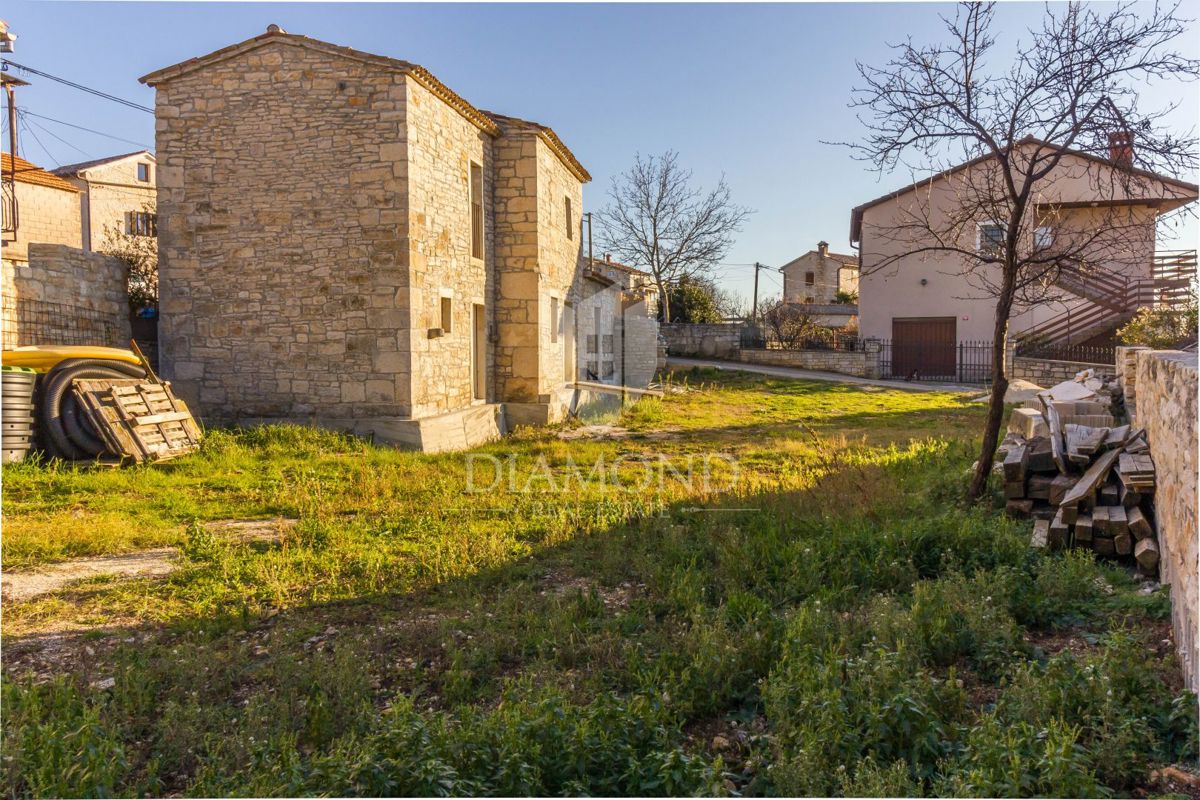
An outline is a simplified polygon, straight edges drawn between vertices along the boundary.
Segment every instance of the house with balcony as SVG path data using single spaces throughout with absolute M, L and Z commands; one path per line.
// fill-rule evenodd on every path
M 1197 200 L 1197 185 L 1134 167 L 1132 144 L 1126 137 L 1116 137 L 1106 155 L 1065 150 L 1057 166 L 1033 187 L 1032 225 L 1017 234 L 1020 246 L 1030 252 L 1044 253 L 1046 286 L 1031 286 L 1010 316 L 1009 338 L 1026 347 L 1054 348 L 1112 341 L 1113 332 L 1144 306 L 1180 302 L 1196 272 L 1196 251 L 1156 252 L 1156 227 L 1161 216 Z M 960 379 L 964 348 L 992 340 L 998 266 L 980 263 L 972 254 L 991 254 L 1006 241 L 1005 224 L 982 213 L 966 220 L 963 211 L 979 176 L 996 167 L 993 160 L 983 157 L 958 165 L 853 208 L 850 238 L 860 251 L 859 302 L 860 336 L 886 340 L 891 375 Z M 1052 145 L 1028 137 L 1013 145 L 1021 158 L 1043 156 Z

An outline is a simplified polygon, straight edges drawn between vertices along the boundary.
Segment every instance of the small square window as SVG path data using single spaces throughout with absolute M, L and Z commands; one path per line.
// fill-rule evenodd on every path
M 805 273 L 805 286 L 813 286 L 815 283 L 815 273 L 811 271 Z
M 442 297 L 440 303 L 441 328 L 446 335 L 452 332 L 452 298 L 448 297 Z
M 137 163 L 137 180 L 140 182 L 150 182 L 151 178 L 150 165 L 146 163 Z
M 980 223 L 978 231 L 977 251 L 982 254 L 997 254 L 1003 250 L 1006 236 L 1006 231 L 1003 225 L 996 223 Z

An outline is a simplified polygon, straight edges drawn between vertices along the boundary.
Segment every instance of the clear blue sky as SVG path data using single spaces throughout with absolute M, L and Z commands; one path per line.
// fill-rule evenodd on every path
M 553 127 L 591 172 L 595 180 L 584 189 L 588 210 L 601 208 L 612 177 L 629 166 L 636 152 L 655 154 L 674 148 L 702 186 L 710 185 L 724 173 L 737 201 L 756 210 L 726 260 L 731 265 L 759 261 L 776 267 L 827 239 L 834 250 L 847 251 L 850 208 L 910 181 L 908 172 L 880 178 L 842 149 L 820 143 L 856 137 L 857 125 L 846 104 L 856 80 L 855 58 L 878 65 L 887 59 L 886 44 L 910 34 L 919 40 L 939 37 L 937 14 L 954 10 L 945 3 L 746 5 L 555 5 L 303 4 L 52 2 L 7 1 L 2 12 L 19 39 L 12 60 L 152 107 L 153 92 L 136 81 L 142 74 L 259 34 L 273 21 L 291 32 L 420 63 L 477 106 L 535 120 Z M 18 108 L 153 146 L 153 117 L 35 76 L 26 76 L 34 85 L 20 89 Z M 20 152 L 38 165 L 54 165 L 133 150 L 139 147 L 28 116 Z M 1008 3 L 998 11 L 1006 38 L 1019 36 L 1043 11 L 1041 3 Z M 1180 127 L 1191 127 L 1199 114 L 1196 84 L 1170 93 L 1151 87 L 1147 98 L 1155 104 L 1173 96 L 1184 102 L 1177 115 Z M 719 273 L 723 284 L 748 298 L 753 269 L 726 265 Z M 763 294 L 779 292 L 780 276 L 764 272 Z M 1184 16 L 1196 18 L 1200 0 L 1187 0 Z M 1187 44 L 1200 53 L 1195 35 Z

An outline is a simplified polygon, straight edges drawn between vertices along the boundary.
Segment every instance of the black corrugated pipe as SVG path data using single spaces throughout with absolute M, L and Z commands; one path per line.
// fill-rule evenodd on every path
M 75 379 L 146 378 L 145 370 L 140 366 L 121 361 L 105 359 L 67 359 L 58 363 L 41 381 L 41 394 L 36 406 L 38 410 L 46 447 L 49 455 L 65 459 L 89 459 L 103 454 L 108 449 L 85 417 L 81 413 L 75 400 L 69 391 Z

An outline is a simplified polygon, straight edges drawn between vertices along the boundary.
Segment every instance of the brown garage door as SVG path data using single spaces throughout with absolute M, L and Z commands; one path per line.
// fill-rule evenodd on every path
M 955 346 L 956 340 L 956 317 L 893 318 L 892 337 L 892 372 L 894 376 L 905 377 L 913 376 L 919 379 L 932 379 L 953 380 L 956 376 Z

